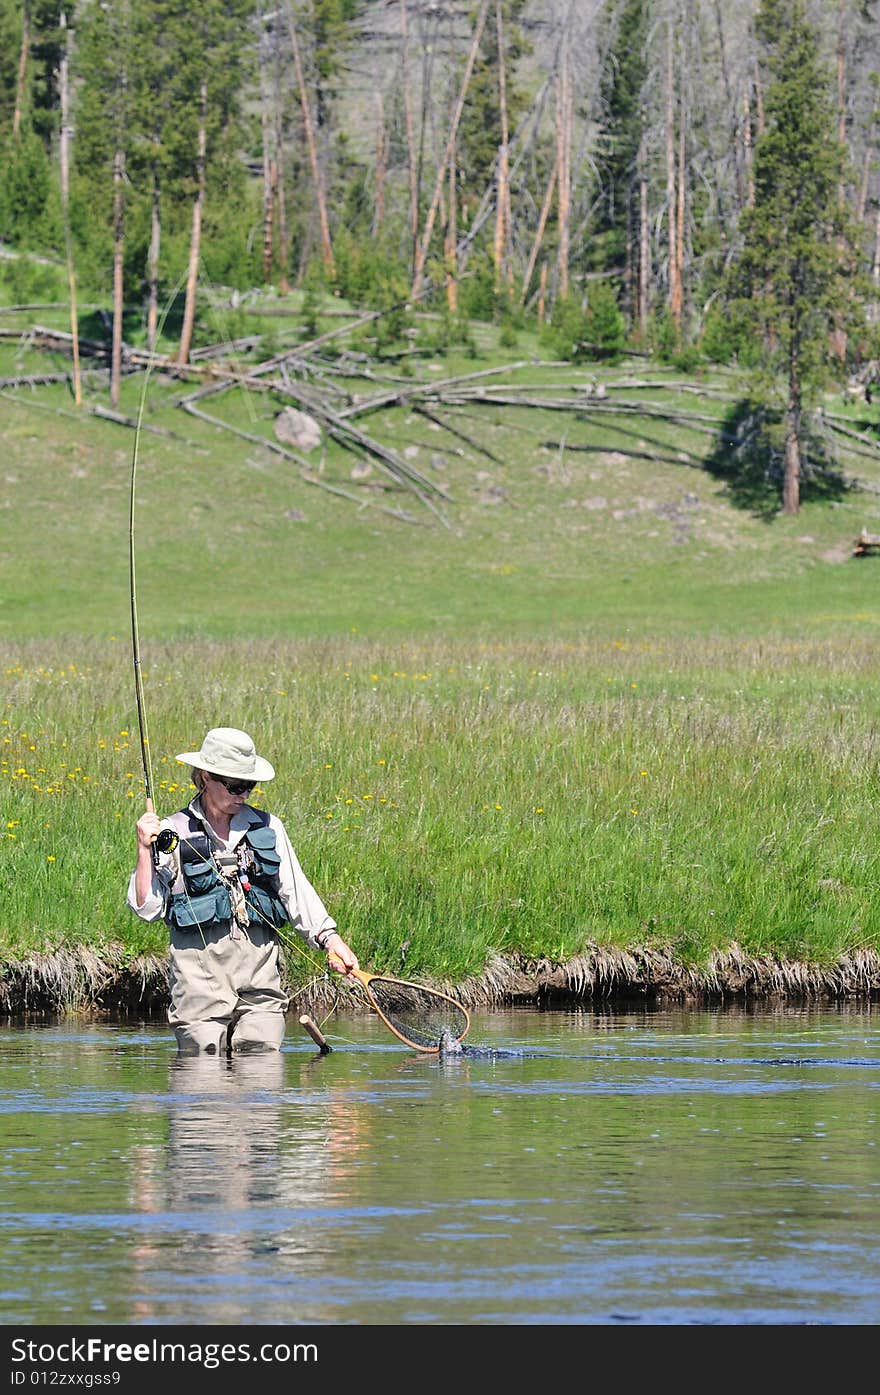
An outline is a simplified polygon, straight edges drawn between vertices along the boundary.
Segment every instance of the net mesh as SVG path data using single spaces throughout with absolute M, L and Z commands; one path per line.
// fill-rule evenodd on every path
M 372 977 L 367 990 L 381 1014 L 398 1035 L 415 1047 L 430 1050 L 439 1050 L 443 1033 L 447 1032 L 455 1041 L 461 1039 L 468 1029 L 469 1019 L 465 1009 L 440 993 L 415 984 L 381 977 Z

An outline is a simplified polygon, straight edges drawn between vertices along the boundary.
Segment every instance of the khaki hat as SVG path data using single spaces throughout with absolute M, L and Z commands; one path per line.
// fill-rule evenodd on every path
M 180 762 L 213 774 L 244 781 L 266 781 L 274 778 L 275 770 L 270 763 L 256 754 L 253 740 L 246 732 L 231 728 L 214 728 L 206 734 L 200 751 L 180 753 L 175 759 Z

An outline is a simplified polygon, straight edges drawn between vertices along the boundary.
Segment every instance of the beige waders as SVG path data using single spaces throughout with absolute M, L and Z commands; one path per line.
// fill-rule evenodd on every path
M 169 958 L 171 1002 L 168 1018 L 175 1031 L 180 1054 L 190 1054 L 280 1050 L 285 1030 L 284 1014 L 290 1002 L 280 983 L 278 936 L 260 927 L 240 928 L 234 922 L 231 930 L 212 930 L 202 934 L 171 929 Z

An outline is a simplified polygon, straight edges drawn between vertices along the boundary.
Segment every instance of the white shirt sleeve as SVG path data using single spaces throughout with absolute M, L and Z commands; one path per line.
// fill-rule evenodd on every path
M 150 890 L 143 904 L 139 905 L 136 899 L 135 884 L 136 873 L 132 872 L 129 883 L 126 900 L 129 907 L 141 919 L 148 922 L 154 922 L 164 917 L 171 888 L 177 874 L 177 860 L 174 854 L 158 854 L 158 866 L 154 866 Z M 161 821 L 160 828 L 180 832 L 173 817 Z
M 166 906 L 171 876 L 170 870 L 163 866 L 158 869 L 154 869 L 151 888 L 144 902 L 139 905 L 136 900 L 135 883 L 136 874 L 132 871 L 127 892 L 127 904 L 143 921 L 154 922 L 162 918 Z
M 276 836 L 276 848 L 281 858 L 280 874 L 280 897 L 287 911 L 291 924 L 311 948 L 320 949 L 315 937 L 323 931 L 336 928 L 336 922 L 328 913 L 319 896 L 304 873 L 282 822 L 276 815 L 270 815 L 270 825 Z

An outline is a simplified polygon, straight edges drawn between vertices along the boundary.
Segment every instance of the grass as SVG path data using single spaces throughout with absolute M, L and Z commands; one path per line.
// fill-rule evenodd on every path
M 154 377 L 144 420 L 176 435 L 142 433 L 137 464 L 137 597 L 157 806 L 165 813 L 186 801 L 186 771 L 173 760 L 217 723 L 245 726 L 280 772 L 261 799 L 285 818 L 305 869 L 365 964 L 460 982 L 501 954 L 563 962 L 590 949 L 659 949 L 697 966 L 729 946 L 827 965 L 858 949 L 880 950 L 871 792 L 878 753 L 880 566 L 850 558 L 858 530 L 879 531 L 880 497 L 867 488 L 809 497 L 795 519 L 744 509 L 707 465 L 712 437 L 645 417 L 621 419 L 479 402 L 441 410 L 442 427 L 404 405 L 364 415 L 357 424 L 448 490 L 442 518 L 391 483 L 378 464 L 328 441 L 312 466 L 318 485 L 268 447 L 279 402 L 268 392 L 234 390 L 203 405 L 266 443 L 257 445 L 184 414 L 176 404 L 192 385 Z M 6 481 L 0 551 L 0 780 L 5 884 L 0 953 L 5 961 L 75 945 L 161 955 L 166 932 L 135 920 L 123 905 L 143 787 L 131 662 L 128 528 L 133 432 L 75 409 L 61 385 L 0 394 L 0 432 Z M 730 373 L 705 370 L 697 381 L 662 370 L 649 391 L 619 385 L 649 375 L 644 363 L 605 369 L 541 364 L 539 342 L 523 333 L 515 344 L 373 368 L 415 384 L 501 365 L 497 381 L 562 397 L 602 377 L 608 398 L 719 412 L 717 393 L 736 391 Z M 0 375 L 47 368 L 44 354 L 0 340 Z M 369 396 L 384 384 L 339 376 L 352 362 L 340 359 L 324 384 Z M 865 485 L 880 485 L 880 452 L 843 458 Z M 877 414 L 830 398 L 828 405 L 877 439 Z M 140 381 L 125 379 L 121 411 L 138 415 Z M 295 979 L 312 974 L 315 963 L 294 948 L 290 966 Z M 683 457 L 676 464 L 622 454 L 628 448 Z M 356 503 L 320 487 L 346 488 Z
M 152 748 L 157 806 L 168 813 L 188 798 L 187 771 L 173 760 L 218 718 L 248 725 L 279 771 L 259 800 L 284 816 L 308 874 L 366 963 L 413 976 L 468 977 L 499 953 L 563 961 L 593 946 L 607 949 L 664 948 L 691 965 L 736 942 L 745 954 L 777 953 L 826 965 L 857 948 L 880 949 L 876 905 L 877 866 L 870 787 L 876 763 L 878 686 L 870 646 L 673 641 L 662 644 L 498 642 L 490 651 L 447 640 L 378 647 L 361 642 L 179 642 L 155 654 L 144 680 L 152 730 L 162 735 Z M 0 782 L 5 791 L 6 948 L 43 954 L 74 941 L 99 949 L 121 941 L 133 955 L 162 952 L 165 931 L 130 918 L 122 899 L 133 856 L 133 823 L 143 798 L 136 729 L 118 723 L 131 704 L 123 655 L 111 645 L 92 643 L 74 664 L 52 668 L 40 643 L 25 647 L 7 671 Z M 294 977 L 314 972 L 314 963 L 302 954 L 293 961 Z

